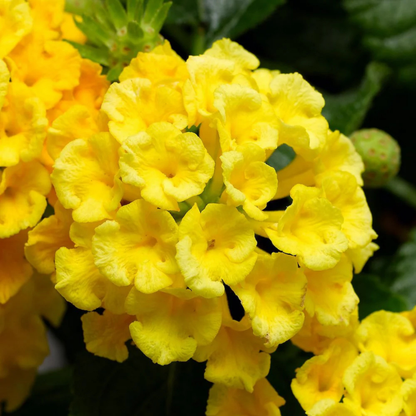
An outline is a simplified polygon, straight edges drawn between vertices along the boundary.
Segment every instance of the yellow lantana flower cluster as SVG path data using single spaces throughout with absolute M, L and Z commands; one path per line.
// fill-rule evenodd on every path
M 322 353 L 310 359 L 297 371 L 297 375 L 292 384 L 292 390 L 308 416 L 327 416 L 331 415 L 360 416 L 416 416 L 416 308 L 412 311 L 401 313 L 378 311 L 365 318 L 351 335 L 334 339 Z
M 54 162 L 51 178 L 57 197 L 55 215 L 44 220 L 30 232 L 25 255 L 41 273 L 56 273 L 56 290 L 77 307 L 89 311 L 82 319 L 87 350 L 120 362 L 129 356 L 125 342 L 131 339 L 154 362 L 162 365 L 192 359 L 207 362 L 205 378 L 213 383 L 207 409 L 207 415 L 251 414 L 279 415 L 283 402 L 265 378 L 270 369 L 270 353 L 289 339 L 303 348 L 315 352 L 327 349 L 333 338 L 345 337 L 357 329 L 357 299 L 351 284 L 353 266 L 358 273 L 376 248 L 371 216 L 362 188 L 363 163 L 348 138 L 330 130 L 321 112 L 325 100 L 298 74 L 285 74 L 258 68 L 259 60 L 239 45 L 224 38 L 200 56 L 190 56 L 185 63 L 166 42 L 149 53 L 139 53 L 106 92 L 100 110 L 92 111 L 63 98 L 54 108 L 45 148 Z M 283 143 L 297 152 L 294 161 L 278 172 L 265 162 Z M 238 297 L 246 313 L 241 320 L 233 318 L 225 289 L 226 285 Z M 265 238 L 272 242 L 277 252 L 269 255 L 258 246 Z M 43 97 L 49 103 L 54 102 L 56 87 Z M 91 95 L 83 90 L 79 97 L 92 104 Z M 285 209 L 274 210 L 276 204 Z M 103 313 L 93 311 L 103 307 Z
M 54 271 L 54 255 L 57 248 L 48 253 L 50 241 L 59 242 L 59 246 L 72 244 L 67 234 L 39 237 L 39 232 L 48 224 L 60 224 L 62 211 L 52 188 L 50 177 L 54 156 L 62 144 L 47 138 L 53 122 L 58 122 L 69 112 L 82 112 L 92 118 L 98 117 L 103 95 L 109 85 L 101 73 L 101 66 L 83 59 L 74 48 L 62 39 L 67 38 L 79 39 L 79 33 L 69 16 L 64 13 L 64 0 L 0 0 L 0 253 L 0 402 L 6 401 L 6 411 L 15 410 L 26 397 L 34 380 L 38 367 L 48 354 L 46 331 L 42 318 L 48 319 L 52 325 L 59 325 L 64 312 L 64 301 L 54 289 L 49 277 L 43 276 Z M 55 207 L 56 215 L 45 220 L 34 231 L 33 227 L 41 220 L 48 202 Z M 37 242 L 36 248 L 24 247 L 28 240 Z M 37 256 L 36 250 L 42 251 L 41 257 Z

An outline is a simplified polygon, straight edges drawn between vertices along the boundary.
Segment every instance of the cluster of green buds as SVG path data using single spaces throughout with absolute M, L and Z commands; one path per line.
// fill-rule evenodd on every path
M 376 188 L 384 186 L 388 181 L 397 175 L 400 167 L 400 148 L 397 142 L 390 135 L 383 131 L 374 129 L 364 129 L 356 131 L 350 137 L 357 151 L 362 158 L 365 166 L 365 170 L 363 174 L 364 183 L 366 187 Z
M 164 41 L 160 33 L 172 2 L 164 3 L 164 0 L 148 0 L 145 5 L 144 0 L 127 0 L 125 5 L 119 0 L 90 0 L 84 2 L 78 9 L 74 7 L 74 11 L 81 16 L 82 20 L 75 19 L 76 26 L 88 37 L 88 42 L 84 45 L 73 42 L 69 42 L 77 48 L 83 57 L 99 63 L 107 69 L 107 78 L 111 81 L 117 80 L 124 67 L 141 51 L 149 51 Z

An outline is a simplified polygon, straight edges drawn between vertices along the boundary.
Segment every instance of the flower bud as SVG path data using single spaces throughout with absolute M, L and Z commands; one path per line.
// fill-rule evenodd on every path
M 363 174 L 363 178 L 365 186 L 375 188 L 383 186 L 398 173 L 400 166 L 400 148 L 397 142 L 390 135 L 383 131 L 376 129 L 363 129 L 357 131 L 352 134 L 351 139 L 357 151 L 362 158 L 365 166 L 365 170 Z

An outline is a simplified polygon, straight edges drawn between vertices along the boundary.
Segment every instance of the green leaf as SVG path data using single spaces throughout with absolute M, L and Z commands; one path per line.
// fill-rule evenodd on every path
M 361 29 L 364 35 L 363 39 L 363 43 L 373 54 L 374 59 L 383 61 L 394 64 L 401 64 L 411 62 L 416 62 L 416 2 L 412 0 L 344 0 L 343 3 L 345 8 L 349 13 L 352 19 Z
M 120 0 L 106 0 L 106 5 L 109 15 L 114 26 L 117 30 L 119 30 L 127 26 L 128 21 L 126 11 L 122 4 L 121 4 Z
M 129 22 L 133 22 L 134 21 L 138 22 L 140 21 L 143 14 L 143 12 L 144 0 L 128 0 L 127 5 L 127 14 Z
M 289 145 L 283 144 L 277 148 L 268 159 L 266 163 L 277 171 L 278 171 L 284 168 L 292 162 L 296 155 L 293 149 Z
M 83 58 L 89 59 L 102 65 L 109 66 L 110 64 L 110 58 L 108 50 L 99 49 L 88 45 L 83 45 L 70 41 L 66 41 L 77 49 L 80 53 Z
M 81 354 L 75 366 L 73 387 L 74 397 L 70 410 L 70 416 L 111 416 L 118 415 L 141 416 L 149 416 L 204 415 L 208 395 L 209 383 L 203 379 L 204 365 L 193 361 L 182 363 L 174 363 L 167 366 L 161 366 L 154 364 L 135 347 L 129 345 L 129 359 L 120 364 L 88 353 Z
M 83 32 L 90 42 L 98 46 L 109 46 L 113 41 L 111 35 L 111 33 L 106 30 L 97 22 L 88 16 L 84 15 L 82 21 L 77 21 L 79 20 L 74 19 L 76 26 Z
M 379 310 L 385 310 L 395 312 L 400 312 L 408 309 L 406 300 L 399 294 L 395 292 L 382 282 L 378 276 L 369 274 L 360 274 L 355 276 L 352 283 L 355 290 L 360 300 L 359 307 L 359 315 L 360 319 L 363 319 L 370 314 Z
M 367 66 L 364 78 L 359 87 L 353 90 L 337 95 L 324 94 L 326 104 L 323 110 L 323 114 L 327 119 L 332 130 L 339 130 L 344 134 L 348 136 L 360 127 L 367 113 L 370 108 L 374 98 L 380 91 L 383 85 L 391 73 L 390 68 L 381 63 L 376 62 L 372 62 Z
M 156 32 L 160 32 L 168 14 L 170 8 L 172 4 L 171 2 L 168 2 L 163 4 L 163 6 L 159 9 L 157 13 L 154 17 L 152 21 L 152 27 Z
M 191 0 L 173 0 L 172 6 L 169 13 L 167 17 L 166 23 L 174 25 L 185 25 L 198 26 L 199 22 L 199 16 L 198 7 L 199 1 Z
M 409 241 L 401 246 L 396 255 L 389 273 L 394 280 L 391 286 L 392 289 L 406 299 L 408 308 L 413 308 L 416 304 L 416 229 L 411 230 Z
M 144 15 L 143 20 L 145 24 L 149 24 L 153 21 L 154 17 L 162 6 L 164 0 L 148 0 L 145 11 Z

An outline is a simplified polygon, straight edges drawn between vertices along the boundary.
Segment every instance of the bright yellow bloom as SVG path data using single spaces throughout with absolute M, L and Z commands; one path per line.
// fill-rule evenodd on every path
M 356 333 L 356 338 L 360 351 L 370 351 L 385 359 L 389 363 L 393 365 L 401 376 L 407 378 L 412 376 L 416 371 L 416 332 L 411 322 L 406 317 L 399 314 L 385 311 L 377 311 L 365 318 L 361 323 Z
M 27 239 L 27 231 L 22 231 L 12 237 L 0 239 L 0 304 L 4 304 L 19 291 L 19 290 L 28 280 L 32 276 L 33 272 L 32 268 L 28 262 L 24 258 L 24 244 Z
M 42 216 L 47 204 L 45 196 L 49 193 L 51 186 L 48 172 L 39 162 L 33 161 L 34 162 L 24 163 L 4 169 L 1 173 L 0 190 L 0 238 L 6 238 L 15 234 L 22 230 L 35 226 Z
M 361 413 L 343 403 L 338 403 L 331 399 L 323 399 L 317 403 L 314 407 L 307 412 L 307 416 L 361 416 Z
M 8 89 L 9 85 L 10 77 L 10 73 L 5 62 L 2 60 L 0 60 L 0 111 L 3 106 Z
M 254 335 L 266 339 L 266 347 L 274 347 L 288 340 L 300 330 L 304 322 L 303 304 L 306 288 L 306 280 L 302 270 L 298 266 L 295 258 L 282 253 L 264 254 L 259 255 L 254 268 L 244 281 L 232 288 L 240 299 L 246 312 L 251 318 Z
M 219 134 L 222 151 L 236 150 L 248 143 L 254 143 L 266 150 L 273 150 L 277 147 L 278 135 L 278 123 L 272 107 L 263 96 L 253 89 L 242 85 L 222 85 L 217 88 L 214 93 L 214 106 L 219 112 L 215 118 L 215 124 Z
M 65 12 L 61 26 L 62 39 L 72 41 L 81 44 L 85 44 L 88 38 L 84 34 L 76 25 L 74 21 L 74 17 L 78 21 L 82 21 L 81 17 Z
M 31 31 L 33 23 L 33 21 L 28 3 L 23 0 L 0 0 L 0 31 L 1 35 L 0 42 L 0 59 L 5 57 L 18 43 L 21 39 Z
M 110 281 L 119 286 L 126 286 L 134 284 L 138 290 L 144 293 L 152 293 L 167 287 L 173 283 L 172 277 L 179 272 L 175 259 L 175 245 L 177 241 L 178 227 L 172 216 L 167 212 L 160 210 L 143 200 L 137 200 L 117 210 L 116 221 L 108 221 L 96 228 L 93 240 L 93 252 L 96 266 Z
M 309 411 L 318 401 L 325 399 L 331 399 L 336 402 L 340 401 L 344 393 L 344 387 L 342 383 L 342 378 L 347 367 L 354 361 L 358 354 L 356 348 L 347 340 L 340 338 L 333 341 L 325 352 L 306 361 L 301 368 L 297 370 L 296 377 L 292 382 L 291 386 L 294 394 L 305 411 Z
M 217 334 L 221 324 L 222 313 L 218 299 L 206 299 L 194 296 L 191 291 L 184 289 L 180 292 L 176 292 L 179 296 L 161 292 L 152 294 L 144 294 L 132 289 L 126 301 L 126 311 L 132 315 L 136 315 L 137 320 L 130 325 L 130 331 L 133 340 L 143 353 L 149 357 L 152 361 L 161 365 L 165 365 L 175 361 L 188 361 L 194 354 L 197 346 L 209 345 Z
M 347 256 L 343 255 L 337 265 L 331 269 L 320 271 L 304 270 L 308 284 L 305 300 L 305 308 L 311 317 L 316 316 L 316 319 L 323 325 L 337 325 L 341 324 L 348 325 L 348 321 L 351 314 L 356 308 L 359 300 L 352 287 L 351 282 L 353 276 L 352 265 Z
M 98 356 L 121 362 L 125 361 L 128 357 L 128 350 L 125 344 L 130 338 L 129 326 L 133 319 L 132 317 L 126 314 L 115 315 L 106 309 L 102 315 L 95 312 L 91 312 L 83 315 L 81 319 L 83 324 L 84 340 L 88 351 Z
M 154 85 L 169 85 L 173 87 L 181 87 L 186 79 L 189 77 L 188 71 L 185 62 L 172 49 L 169 41 L 164 40 L 163 44 L 156 47 L 150 52 L 139 52 L 136 58 L 132 59 L 129 65 L 124 69 L 119 78 L 121 82 L 133 78 L 141 78 L 148 79 Z
M 299 73 L 293 74 L 279 74 L 274 77 L 270 84 L 270 91 L 268 95 L 269 100 L 275 111 L 277 117 L 280 123 L 279 132 L 279 144 L 285 143 L 292 147 L 297 153 L 308 159 L 315 157 L 319 151 L 323 148 L 326 142 L 328 130 L 328 124 L 325 118 L 321 115 L 321 111 L 324 105 L 324 100 L 321 94 L 308 84 Z
M 356 358 L 354 362 L 346 369 L 343 380 L 346 391 L 343 401 L 346 405 L 354 409 L 360 414 L 364 414 L 367 416 L 398 416 L 402 409 L 403 403 L 400 392 L 402 381 L 396 369 L 385 361 L 382 357 L 375 355 L 371 352 L 364 352 Z
M 9 84 L 7 97 L 0 114 L 0 166 L 13 166 L 19 163 L 19 161 L 29 162 L 41 155 L 43 145 L 46 135 L 47 122 L 45 109 L 41 101 L 32 94 L 24 85 L 17 82 Z
M 168 85 L 163 85 L 154 86 L 148 79 L 138 78 L 133 78 L 120 83 L 113 83 L 104 98 L 102 109 L 107 115 L 109 119 L 109 130 L 121 144 L 129 137 L 146 130 L 152 123 L 162 121 L 168 122 L 181 130 L 187 126 L 188 122 L 183 105 L 182 94 L 174 88 Z
M 71 210 L 65 210 L 59 202 L 54 205 L 55 214 L 42 220 L 34 229 L 29 232 L 28 239 L 25 248 L 25 255 L 27 259 L 38 272 L 44 274 L 52 274 L 55 270 L 55 253 L 61 247 L 65 247 L 69 248 L 73 247 L 73 243 L 70 239 L 69 234 L 70 225 L 73 223 Z
M 253 269 L 257 256 L 254 250 L 256 243 L 253 231 L 245 217 L 236 208 L 218 204 L 209 204 L 201 213 L 196 205 L 188 212 L 182 220 L 179 227 L 179 239 L 176 258 L 186 283 L 192 291 L 201 296 L 208 297 L 221 296 L 224 292 L 223 280 L 227 285 L 233 285 L 242 281 Z
M 64 16 L 65 0 L 28 0 L 33 18 L 34 23 L 33 28 L 34 35 L 42 40 L 57 39 L 60 34 L 60 29 Z
M 214 162 L 207 152 L 200 138 L 194 132 L 182 133 L 170 123 L 153 123 L 146 131 L 130 137 L 123 143 L 122 147 L 125 152 L 120 158 L 120 172 L 123 182 L 140 188 L 143 199 L 163 209 L 179 211 L 178 203 L 201 193 L 214 171 Z
M 416 416 L 416 373 L 412 379 L 406 379 L 402 385 L 401 392 L 403 399 L 403 409 L 406 416 Z
M 341 212 L 326 199 L 322 197 L 319 189 L 306 187 L 302 185 L 297 185 L 292 189 L 291 194 L 293 201 L 292 205 L 288 207 L 278 222 L 277 230 L 266 229 L 267 234 L 276 247 L 286 253 L 297 255 L 300 262 L 310 269 L 318 271 L 334 267 L 340 259 L 342 253 L 348 249 L 348 241 L 342 231 L 343 218 Z
M 265 151 L 255 144 L 248 144 L 239 151 L 232 151 L 224 153 L 221 157 L 224 182 L 226 188 L 223 194 L 223 198 L 227 204 L 235 206 L 242 206 L 247 215 L 255 219 L 260 221 L 267 218 L 267 214 L 262 211 L 275 194 L 277 187 L 277 178 L 276 171 L 272 168 L 264 163 L 265 157 Z
M 64 149 L 55 163 L 53 172 L 51 176 L 58 197 L 65 209 L 73 209 L 73 219 L 78 222 L 93 222 L 112 217 L 111 213 L 118 208 L 122 195 L 122 186 L 118 176 L 118 152 L 119 144 L 107 133 L 98 133 L 87 140 L 79 139 L 70 142 Z
M 254 391 L 250 394 L 245 390 L 227 387 L 220 384 L 216 384 L 211 387 L 209 395 L 206 416 L 228 416 L 232 415 L 245 416 L 281 416 L 279 408 L 285 404 L 284 398 L 280 397 L 267 380 L 264 378 L 258 381 L 254 387 Z
M 264 345 L 264 340 L 253 335 L 249 320 L 245 317 L 239 322 L 232 320 L 225 298 L 222 298 L 223 314 L 222 326 L 214 340 L 208 345 L 198 347 L 193 358 L 197 361 L 202 362 L 208 360 L 205 372 L 205 378 L 212 383 L 219 383 L 232 388 L 244 389 L 251 393 L 253 392 L 255 384 L 261 379 L 267 376 L 270 368 L 270 357 Z
M 368 260 L 379 248 L 377 244 L 370 242 L 369 244 L 363 247 L 359 247 L 354 249 L 347 249 L 346 254 L 350 259 L 354 266 L 355 273 L 357 274 L 361 272 L 364 266 Z

